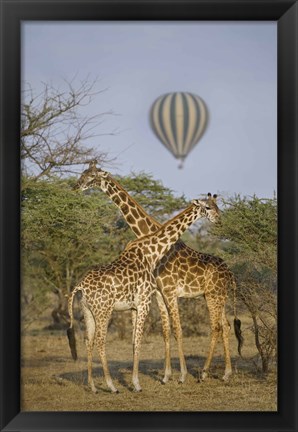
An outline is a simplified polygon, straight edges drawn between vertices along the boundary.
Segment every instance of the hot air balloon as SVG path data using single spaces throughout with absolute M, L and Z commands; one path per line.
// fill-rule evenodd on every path
M 203 100 L 198 96 L 194 94 L 186 92 L 175 92 L 162 95 L 156 99 L 152 106 L 150 113 L 150 121 L 152 129 L 158 138 L 162 143 L 175 157 L 181 161 L 179 168 L 182 168 L 184 160 L 190 152 L 196 145 L 206 129 L 208 116 L 207 108 Z

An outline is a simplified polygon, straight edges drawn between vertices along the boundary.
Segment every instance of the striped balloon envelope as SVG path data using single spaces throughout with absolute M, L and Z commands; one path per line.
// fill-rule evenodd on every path
M 150 113 L 150 121 L 152 129 L 158 138 L 162 143 L 175 157 L 181 161 L 179 167 L 182 168 L 184 160 L 201 138 L 206 129 L 208 117 L 207 107 L 203 100 L 198 96 L 194 94 L 186 92 L 173 92 L 158 97 L 153 104 Z

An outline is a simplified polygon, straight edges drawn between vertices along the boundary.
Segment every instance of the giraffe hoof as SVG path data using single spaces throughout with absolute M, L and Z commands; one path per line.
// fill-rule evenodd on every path
M 137 393 L 138 393 L 142 392 L 142 388 L 138 388 L 137 390 L 135 387 L 133 391 Z
M 97 388 L 94 386 L 93 387 L 92 385 L 91 390 L 93 394 L 97 394 L 98 392 Z
M 205 371 L 203 371 L 199 379 L 200 379 L 200 382 L 202 382 L 208 377 L 208 373 Z
M 182 374 L 184 375 L 180 375 L 178 382 L 179 384 L 183 384 L 185 382 L 186 378 L 187 375 L 185 374 L 186 375 Z
M 109 388 L 111 392 L 111 393 L 116 394 L 120 393 L 119 392 L 119 390 L 113 386 L 114 387 L 109 387 Z
M 232 372 L 229 372 L 225 373 L 225 374 L 222 379 L 224 382 L 227 382 L 232 374 Z

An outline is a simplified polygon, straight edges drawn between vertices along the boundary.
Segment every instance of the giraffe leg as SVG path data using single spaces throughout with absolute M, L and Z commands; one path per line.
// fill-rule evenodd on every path
M 212 298 L 206 296 L 207 305 L 209 310 L 211 330 L 211 338 L 209 352 L 203 368 L 201 379 L 204 380 L 208 375 L 208 371 L 212 360 L 215 347 L 219 337 L 222 332 L 222 315 L 223 305 L 217 301 Z
M 85 323 L 86 329 L 85 344 L 86 344 L 88 363 L 88 384 L 91 388 L 92 392 L 96 394 L 97 392 L 92 376 L 92 362 L 94 342 L 95 328 L 95 320 L 94 320 L 92 312 L 88 309 L 86 305 L 82 304 L 82 308 L 84 316 Z
M 180 364 L 180 372 L 179 383 L 184 383 L 187 375 L 187 369 L 183 349 L 183 342 L 182 329 L 180 321 L 179 311 L 178 304 L 178 300 L 176 296 L 169 300 L 165 297 L 165 299 L 173 325 L 174 335 L 177 341 L 179 358 Z
M 163 299 L 162 294 L 158 291 L 156 291 L 156 297 L 160 313 L 162 323 L 162 327 L 163 335 L 165 346 L 165 368 L 164 377 L 162 381 L 163 383 L 167 383 L 172 374 L 171 364 L 170 349 L 170 320 L 167 308 Z
M 101 319 L 96 321 L 95 342 L 98 350 L 103 369 L 103 371 L 106 383 L 110 390 L 114 393 L 118 393 L 117 389 L 114 385 L 110 374 L 106 357 L 106 352 L 105 348 L 107 331 L 109 316 L 101 317 Z
M 134 344 L 135 335 L 136 323 L 137 315 L 137 311 L 134 309 L 131 310 L 132 320 L 132 344 Z
M 136 322 L 133 347 L 133 371 L 132 380 L 135 392 L 140 392 L 142 389 L 139 382 L 139 377 L 138 373 L 139 365 L 139 357 L 141 342 L 143 334 L 145 320 L 148 314 L 150 304 L 143 305 L 141 303 L 137 311 Z
M 222 326 L 223 330 L 222 334 L 224 351 L 225 357 L 225 372 L 223 378 L 224 381 L 227 381 L 232 374 L 232 369 L 230 353 L 229 337 L 230 335 L 230 325 L 227 319 L 224 308 L 223 310 L 222 315 Z

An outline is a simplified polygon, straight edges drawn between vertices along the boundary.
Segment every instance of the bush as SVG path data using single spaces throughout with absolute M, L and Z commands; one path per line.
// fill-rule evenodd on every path
M 276 356 L 277 342 L 277 203 L 276 198 L 270 199 L 260 199 L 255 196 L 249 199 L 237 196 L 225 202 L 225 208 L 222 213 L 221 224 L 212 227 L 211 231 L 221 242 L 221 255 L 231 267 L 238 281 L 238 295 L 249 312 L 252 320 L 251 328 L 254 334 L 256 346 L 261 359 L 263 372 L 268 373 L 270 360 Z

